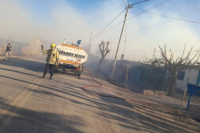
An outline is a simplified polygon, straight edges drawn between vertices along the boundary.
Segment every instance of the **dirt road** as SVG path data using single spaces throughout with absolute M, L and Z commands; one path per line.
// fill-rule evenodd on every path
M 124 97 L 128 99 L 136 100 L 136 102 L 130 102 L 119 99 L 115 99 L 107 97 L 99 97 L 88 94 L 81 89 L 83 86 L 92 85 L 97 85 L 91 79 L 86 72 L 85 74 L 84 72 L 80 80 L 71 74 L 57 73 L 54 76 L 52 81 L 48 79 L 49 75 L 44 79 L 39 78 L 42 74 L 45 63 L 44 58 L 22 57 L 17 57 L 17 58 L 7 61 L 0 60 L 0 133 L 81 133 L 120 133 L 122 132 L 127 133 L 148 132 L 152 133 L 159 132 L 200 132 L 200 124 L 190 118 L 177 115 L 176 111 L 166 106 L 156 106 L 159 105 L 166 105 L 162 101 L 170 102 L 173 104 L 177 104 L 173 101 L 162 100 L 165 98 L 152 98 L 143 96 L 122 88 L 113 85 L 103 80 L 97 79 L 104 84 L 102 88 L 87 88 L 91 91 L 98 93 Z M 155 104 L 142 103 L 138 101 L 143 101 L 150 102 Z

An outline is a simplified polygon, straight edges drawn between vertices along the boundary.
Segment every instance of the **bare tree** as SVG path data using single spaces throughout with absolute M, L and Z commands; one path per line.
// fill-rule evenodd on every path
M 170 57 L 167 56 L 166 48 L 166 44 L 163 48 L 159 46 L 161 55 L 164 62 L 164 66 L 165 66 L 168 72 L 167 83 L 167 87 L 166 91 L 169 96 L 174 96 L 176 88 L 176 85 L 177 73 L 183 70 L 190 69 L 198 69 L 200 68 L 199 65 L 197 65 L 200 55 L 200 50 L 193 51 L 193 47 L 191 47 L 191 48 L 187 54 L 184 53 L 186 53 L 185 49 L 186 45 L 184 47 L 183 52 L 181 56 L 176 58 L 175 60 L 174 55 L 171 50 L 170 48 Z
M 101 44 L 99 44 L 99 47 L 101 55 L 102 56 L 100 62 L 99 61 L 98 71 L 101 71 L 101 68 L 102 62 L 106 56 L 110 51 L 109 47 L 108 49 L 109 45 L 110 42 L 108 40 L 107 42 L 101 41 Z

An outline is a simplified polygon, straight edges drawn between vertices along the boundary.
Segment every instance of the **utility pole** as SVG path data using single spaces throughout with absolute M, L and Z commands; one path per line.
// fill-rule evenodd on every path
M 130 4 L 128 4 L 126 11 L 124 22 L 122 28 L 119 40 L 116 52 L 113 66 L 112 71 L 112 75 L 110 76 L 113 76 L 116 63 L 117 54 L 118 54 L 119 47 L 121 40 L 121 39 L 123 32 L 126 20 L 129 9 L 130 8 L 133 6 Z
M 126 12 L 124 21 L 121 32 L 118 44 L 116 52 L 114 61 L 112 71 L 111 78 L 113 76 L 115 68 L 117 55 L 118 53 L 119 47 L 121 40 L 121 39 L 123 32 L 126 21 L 127 15 L 130 8 L 132 8 L 132 5 L 138 4 L 144 2 L 148 1 L 149 0 L 145 0 L 137 3 L 132 4 L 128 4 L 126 8 Z
M 89 45 L 89 55 L 90 53 L 90 47 L 92 35 L 92 31 L 91 33 Z

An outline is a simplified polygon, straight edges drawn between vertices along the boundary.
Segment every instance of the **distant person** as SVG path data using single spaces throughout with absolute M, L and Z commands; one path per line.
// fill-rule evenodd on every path
M 50 70 L 50 78 L 51 80 L 54 73 L 54 71 L 57 65 L 58 67 L 59 63 L 59 53 L 56 49 L 56 45 L 55 44 L 51 44 L 50 47 L 52 48 L 48 50 L 44 50 L 43 47 L 43 45 L 41 45 L 42 50 L 46 55 L 47 53 L 46 64 L 43 74 L 42 78 L 45 78 L 46 73 L 47 74 L 49 68 Z
M 11 56 L 12 47 L 10 43 L 8 43 L 8 45 L 6 47 L 5 54 L 6 52 L 5 60 L 7 60 L 7 57 L 10 62 Z

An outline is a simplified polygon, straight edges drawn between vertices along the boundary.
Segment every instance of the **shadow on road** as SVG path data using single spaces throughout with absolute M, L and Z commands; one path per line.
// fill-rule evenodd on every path
M 7 65 L 8 67 L 10 66 L 18 68 L 23 68 L 27 70 L 36 71 L 34 72 L 39 72 L 43 73 L 46 63 L 46 61 L 45 56 L 37 57 L 32 57 L 28 56 L 28 58 L 26 57 L 13 58 L 11 61 L 8 61 L 0 60 L 0 64 Z M 24 73 L 23 71 L 14 70 L 6 68 L 0 68 L 1 69 L 3 70 L 16 72 L 24 74 L 29 75 L 31 76 L 32 75 L 28 73 Z M 60 68 L 59 70 L 55 70 L 55 73 L 62 74 L 70 75 L 72 76 L 73 74 L 69 72 L 62 72 Z
M 10 115 L 3 115 L 0 120 L 0 125 L 1 129 L 0 130 L 3 133 L 59 133 L 64 132 L 83 133 L 77 129 L 73 127 L 77 125 L 80 126 L 84 126 L 84 124 L 80 122 L 82 121 L 82 120 L 76 116 L 68 116 L 60 115 L 48 112 L 42 112 L 30 110 L 6 104 L 2 98 L 0 98 L 0 108 L 5 110 L 14 114 Z
M 22 74 L 31 76 L 36 77 L 38 77 L 38 75 L 30 74 L 31 73 L 26 73 L 22 71 L 15 70 L 6 68 L 0 68 L 0 70 L 3 70 L 13 72 Z
M 107 121 L 107 120 L 111 120 L 119 122 L 119 125 L 125 128 L 128 128 L 133 130 L 142 131 L 146 131 L 151 133 L 160 132 L 186 132 L 185 128 L 189 129 L 194 132 L 198 132 L 199 130 L 197 127 L 200 125 L 194 125 L 185 119 L 184 118 L 180 119 L 175 117 L 175 113 L 168 116 L 165 114 L 169 114 L 165 109 L 148 106 L 144 106 L 140 104 L 135 104 L 131 105 L 125 101 L 118 99 L 100 97 L 101 99 L 100 100 L 96 100 L 90 97 L 84 96 L 82 90 L 81 91 L 80 86 L 76 85 L 73 81 L 69 79 L 70 83 L 66 84 L 65 82 L 60 82 L 60 86 L 53 86 L 54 83 L 53 83 L 49 85 L 43 85 L 25 81 L 26 80 L 21 80 L 13 78 L 10 79 L 17 80 L 20 82 L 24 82 L 35 85 L 41 88 L 41 87 L 44 89 L 38 89 L 36 90 L 29 88 L 29 91 L 33 91 L 35 93 L 44 94 L 46 98 L 46 96 L 51 96 L 56 97 L 67 100 L 78 105 L 79 107 L 80 113 L 82 109 L 81 105 L 87 106 L 85 111 L 93 112 L 94 109 L 99 109 L 101 113 L 97 114 L 102 117 L 103 117 L 102 121 L 108 122 Z M 89 101 L 90 102 L 96 105 L 96 106 L 89 104 L 85 103 L 83 100 Z M 60 116 L 54 121 L 59 121 L 61 117 Z M 3 78 L 9 78 L 11 77 L 3 76 Z M 73 89 L 75 88 L 79 88 L 80 89 Z M 80 100 L 75 100 L 77 98 Z M 44 116 L 44 118 L 49 116 Z M 74 98 L 69 98 L 69 97 L 73 97 Z M 27 120 L 26 118 L 25 121 Z
M 55 98 L 58 100 L 62 99 L 66 106 L 67 102 L 73 103 L 73 106 L 77 106 L 77 112 L 84 113 L 85 116 L 92 117 L 88 114 L 94 113 L 93 119 L 101 119 L 101 121 L 113 124 L 113 125 L 117 123 L 121 127 L 132 130 L 143 131 L 152 133 L 159 132 L 188 132 L 184 129 L 194 132 L 199 132 L 199 125 L 195 125 L 190 123 L 187 119 L 180 119 L 173 114 L 169 114 L 166 110 L 162 108 L 158 108 L 150 106 L 145 106 L 141 104 L 137 103 L 131 104 L 125 101 L 118 99 L 108 98 L 102 97 L 98 98 L 91 96 L 81 90 L 82 85 L 87 85 L 86 80 L 83 79 L 84 83 L 79 84 L 78 81 L 73 78 L 67 78 L 62 80 L 56 79 L 50 82 L 46 82 L 42 84 L 34 83 L 30 81 L 23 79 L 19 79 L 15 77 L 1 75 L 1 78 L 9 79 L 25 83 L 32 85 L 37 86 L 36 89 L 28 88 L 27 89 L 35 94 L 42 94 L 44 98 L 48 97 Z M 5 128 L 5 131 L 13 133 L 18 132 L 25 133 L 29 132 L 38 133 L 44 133 L 71 132 L 82 132 L 72 127 L 77 125 L 84 126 L 82 119 L 76 116 L 68 116 L 60 115 L 48 112 L 44 112 L 36 111 L 9 105 L 5 99 L 0 98 L 0 109 L 4 109 L 11 114 L 7 113 L 1 117 L 0 122 L 0 127 L 5 126 L 6 121 L 10 120 L 9 128 Z M 4 65 L 8 65 L 16 67 L 22 67 L 29 70 L 42 72 L 45 64 L 40 62 L 34 61 L 30 61 L 19 59 L 19 60 L 3 63 Z M 24 74 L 29 74 L 16 70 L 12 70 L 5 68 L 0 68 L 0 70 L 4 70 L 11 71 Z M 56 101 L 53 101 L 58 105 L 60 103 Z M 96 112 L 93 110 L 97 110 Z
M 29 57 L 29 58 L 23 57 L 19 57 L 21 58 L 14 58 L 10 60 L 12 61 L 5 61 L 1 60 L 0 63 L 0 64 L 16 67 L 23 68 L 29 70 L 38 72 L 42 72 L 45 66 L 45 59 L 42 63 L 40 58 L 36 59 L 34 59 L 32 60 L 33 59 Z M 28 59 L 32 59 L 30 60 Z
M 102 100 L 107 102 L 109 106 L 109 108 L 105 108 L 106 110 L 104 114 L 101 116 L 123 122 L 120 125 L 124 127 L 140 131 L 146 131 L 151 133 L 160 132 L 187 132 L 186 129 L 188 129 L 193 132 L 199 132 L 199 128 L 200 129 L 198 124 L 191 123 L 185 116 L 177 116 L 177 114 L 173 113 L 168 113 L 169 109 L 161 107 L 157 107 L 149 105 L 145 106 L 143 104 L 137 103 L 132 104 L 132 108 L 134 109 L 124 109 L 123 107 L 125 104 L 128 108 L 131 105 L 125 101 L 118 99 L 117 101 L 117 99 L 102 97 Z M 100 107 L 103 105 L 99 104 L 97 105 Z M 109 113 L 110 112 L 114 113 L 113 115 Z

